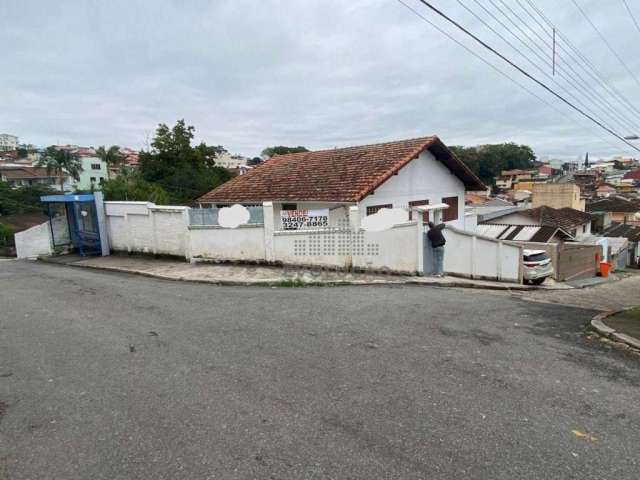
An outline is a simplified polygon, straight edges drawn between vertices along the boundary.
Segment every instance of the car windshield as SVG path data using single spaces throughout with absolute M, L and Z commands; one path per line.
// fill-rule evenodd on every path
M 549 258 L 546 253 L 542 252 L 541 253 L 537 253 L 528 255 L 524 255 L 524 259 L 525 261 L 534 262 L 538 262 L 543 261 L 549 259 Z

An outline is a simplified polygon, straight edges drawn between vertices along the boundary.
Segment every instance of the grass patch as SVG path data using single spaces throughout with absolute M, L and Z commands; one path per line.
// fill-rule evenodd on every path
M 617 319 L 622 318 L 626 319 L 633 320 L 640 322 L 640 306 L 627 310 L 624 311 L 617 314 L 612 317 Z

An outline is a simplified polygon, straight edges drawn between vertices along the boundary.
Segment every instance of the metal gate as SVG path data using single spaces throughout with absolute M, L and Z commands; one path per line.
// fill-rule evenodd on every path
M 75 202 L 66 204 L 67 217 L 69 225 L 69 230 L 72 244 L 78 251 L 81 256 L 101 255 L 101 245 L 96 208 L 95 204 L 92 200 L 91 202 Z

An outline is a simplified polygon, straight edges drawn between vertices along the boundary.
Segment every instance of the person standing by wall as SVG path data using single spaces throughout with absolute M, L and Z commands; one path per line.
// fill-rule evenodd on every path
M 444 248 L 446 241 L 442 232 L 445 227 L 445 223 L 441 223 L 435 226 L 433 222 L 428 222 L 429 228 L 427 235 L 432 248 L 434 265 L 433 274 L 438 277 L 444 277 Z

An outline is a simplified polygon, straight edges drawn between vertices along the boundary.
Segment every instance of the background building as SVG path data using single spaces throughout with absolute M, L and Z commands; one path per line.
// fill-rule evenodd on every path
M 248 159 L 240 155 L 232 155 L 226 152 L 216 157 L 215 162 L 216 166 L 218 166 L 229 169 L 237 169 L 242 166 L 246 166 Z
M 563 208 L 569 208 L 581 211 L 585 211 L 585 200 L 581 198 L 581 192 L 579 186 L 574 183 L 546 183 L 542 184 L 532 184 L 532 208 L 546 206 L 558 209 Z
M 0 151 L 5 151 L 16 150 L 18 147 L 18 137 L 10 134 L 0 134 Z

